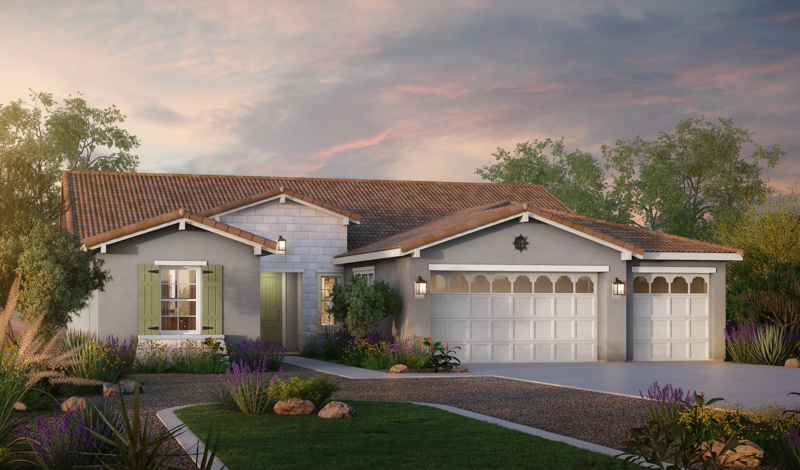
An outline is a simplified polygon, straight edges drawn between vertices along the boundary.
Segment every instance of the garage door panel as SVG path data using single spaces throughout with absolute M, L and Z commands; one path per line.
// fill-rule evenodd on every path
M 490 327 L 490 322 L 487 320 L 473 320 L 469 323 L 470 325 L 470 333 L 471 331 L 470 339 L 474 341 L 487 341 L 491 338 Z M 449 336 L 448 340 L 449 342 L 449 338 L 454 338 Z
M 512 357 L 511 348 L 511 344 L 494 343 L 490 345 L 491 355 L 491 362 L 511 362 Z
M 662 296 L 652 297 L 652 305 L 651 316 L 656 317 L 661 317 L 666 316 L 670 314 L 670 306 L 669 308 L 670 299 L 666 297 Z
M 596 343 L 576 343 L 576 354 L 575 361 L 591 361 L 596 360 L 597 355 L 596 352 Z
M 554 321 L 550 320 L 546 321 L 535 321 L 535 340 L 550 340 L 554 339 Z
M 534 360 L 533 353 L 533 344 L 530 343 L 526 344 L 515 343 L 513 346 L 513 362 L 529 362 Z
M 512 325 L 513 325 L 513 340 L 518 341 L 531 341 L 534 339 L 533 332 L 533 322 L 529 320 L 521 321 L 523 320 L 515 320 Z
M 697 317 L 708 317 L 708 298 L 706 297 L 704 298 L 694 298 L 690 299 L 690 316 Z
M 555 338 L 562 339 L 562 340 L 569 339 L 575 339 L 573 325 L 573 321 L 564 320 L 555 321 Z
M 513 300 L 514 309 L 513 310 L 515 317 L 533 317 L 533 307 L 534 299 L 531 297 L 514 297 Z
M 652 321 L 648 319 L 634 319 L 634 339 L 652 339 L 653 335 L 652 330 Z
M 468 297 L 456 296 L 449 296 L 446 313 L 446 317 L 462 318 L 466 316 L 471 316 L 470 307 L 470 302 Z
M 671 306 L 671 310 L 670 314 L 674 317 L 686 317 L 689 315 L 690 309 L 689 303 L 691 299 L 685 298 L 681 298 L 677 297 L 672 299 Z
M 512 321 L 498 321 L 496 320 L 492 322 L 492 340 L 497 341 L 509 341 L 513 340 Z
M 569 317 L 573 316 L 573 297 L 556 297 L 555 300 L 555 312 L 557 317 Z
M 471 318 L 487 318 L 491 316 L 491 298 L 480 296 L 482 297 L 472 297 L 470 301 L 471 311 Z
M 706 360 L 709 358 L 708 343 L 706 342 L 698 343 L 700 342 L 690 342 L 689 345 L 689 358 L 693 360 Z
M 555 360 L 560 361 L 570 361 L 575 360 L 575 343 L 555 343 Z
M 554 312 L 554 298 L 547 296 L 542 297 L 534 297 L 535 305 L 535 317 L 549 317 L 553 316 Z
M 648 296 L 640 296 L 634 295 L 633 302 L 633 317 L 652 317 L 652 299 Z
M 576 339 L 585 341 L 590 340 L 595 340 L 596 336 L 595 331 L 596 331 L 595 322 L 594 320 L 576 320 L 576 326 L 577 332 Z
M 479 363 L 491 362 L 489 344 L 485 343 L 479 344 L 471 344 L 471 361 Z
M 689 320 L 690 328 L 690 338 L 694 340 L 701 339 L 707 339 L 709 335 L 708 334 L 708 320 Z
M 552 343 L 534 343 L 534 361 L 554 361 L 554 349 L 555 345 Z
M 511 304 L 513 299 L 509 298 L 499 297 L 493 297 L 491 300 L 492 310 L 491 315 L 494 317 L 506 318 L 510 316 L 512 311 Z
M 469 340 L 472 339 L 471 335 L 470 322 L 468 321 L 451 320 L 449 323 L 449 330 L 445 337 L 449 338 L 453 337 L 458 338 L 465 338 Z
M 593 297 L 576 297 L 576 311 L 578 315 L 583 316 L 591 316 L 596 317 L 595 302 Z
M 445 320 L 435 320 L 431 319 L 431 334 L 434 338 L 439 337 L 445 337 L 450 335 L 450 332 L 448 330 L 448 322 Z

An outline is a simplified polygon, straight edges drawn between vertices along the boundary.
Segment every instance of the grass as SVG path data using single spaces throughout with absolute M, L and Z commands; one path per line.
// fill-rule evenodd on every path
M 478 468 L 571 469 L 575 462 L 590 461 L 621 464 L 614 468 L 625 468 L 619 460 L 603 455 L 429 407 L 402 403 L 347 400 L 358 412 L 358 418 L 347 420 L 320 419 L 315 414 L 303 416 L 279 416 L 273 413 L 261 415 L 245 415 L 218 405 L 203 405 L 179 410 L 175 413 L 198 436 L 208 436 L 209 427 L 222 432 L 218 456 L 231 470 L 285 468 L 292 469 L 309 468 L 344 469 L 367 468 L 396 469 L 453 469 Z

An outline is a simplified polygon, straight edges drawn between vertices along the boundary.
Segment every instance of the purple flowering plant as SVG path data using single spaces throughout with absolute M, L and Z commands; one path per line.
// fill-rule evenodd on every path
M 274 398 L 272 388 L 275 383 L 283 374 L 283 368 L 279 369 L 277 373 L 267 375 L 267 357 L 263 356 L 251 366 L 243 360 L 232 363 L 230 369 L 220 376 L 225 392 L 229 394 L 231 399 L 242 413 L 249 414 L 259 414 L 267 412 Z
M 87 424 L 81 412 L 69 411 L 61 415 L 56 413 L 51 421 L 42 417 L 37 417 L 31 426 L 19 426 L 20 435 L 31 445 L 33 457 L 42 468 L 55 470 L 70 469 L 80 465 L 91 463 L 92 457 L 86 454 L 105 451 L 107 446 L 97 435 L 109 437 L 114 433 L 103 421 Z
M 646 399 L 640 389 L 640 395 L 643 400 L 643 404 L 650 419 L 663 425 L 671 423 L 678 422 L 681 414 L 686 408 L 694 404 L 696 392 L 688 392 L 684 395 L 683 390 L 679 387 L 676 388 L 669 384 L 661 388 L 656 380 L 647 390 L 647 395 Z
M 287 351 L 287 347 L 280 342 L 272 342 L 265 338 L 258 337 L 252 340 L 247 339 L 235 344 L 233 353 L 234 357 L 239 359 L 251 367 L 255 367 L 258 362 L 263 360 L 266 366 L 266 371 L 276 371 L 280 369 Z
M 731 325 L 725 328 L 726 348 L 733 361 L 739 363 L 747 363 L 751 362 L 750 353 L 754 341 L 758 332 L 758 326 L 753 323 L 739 326 Z

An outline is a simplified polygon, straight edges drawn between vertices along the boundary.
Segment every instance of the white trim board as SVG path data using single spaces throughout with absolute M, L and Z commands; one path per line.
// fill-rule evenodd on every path
M 170 261 L 164 260 L 156 260 L 152 263 L 155 265 L 162 266 L 207 266 L 209 262 L 205 261 L 190 261 L 168 260 Z
M 692 253 L 670 252 L 646 252 L 642 258 L 645 260 L 686 260 L 709 261 L 740 261 L 744 258 L 737 253 Z
M 560 273 L 565 272 L 597 273 L 610 271 L 609 266 L 577 266 L 555 265 L 480 265 L 458 264 L 428 264 L 429 271 L 440 271 L 483 272 L 556 272 Z
M 351 263 L 381 259 L 400 257 L 411 253 L 404 253 L 399 249 L 391 249 L 382 251 L 353 255 L 339 258 L 333 257 L 333 265 L 341 265 Z
M 342 225 L 346 225 L 350 223 L 360 224 L 360 222 L 342 214 L 329 210 L 317 205 L 312 204 L 306 201 L 282 193 L 272 197 L 264 199 L 235 208 L 212 215 L 210 218 L 219 221 L 222 216 L 231 214 L 259 205 L 279 199 L 279 203 L 283 204 L 287 199 L 299 204 L 318 210 L 332 216 L 343 219 Z
M 657 267 L 635 266 L 632 269 L 632 273 L 650 273 L 655 274 L 662 273 L 667 274 L 671 273 L 680 274 L 684 273 L 688 274 L 693 273 L 717 274 L 717 268 L 713 267 Z

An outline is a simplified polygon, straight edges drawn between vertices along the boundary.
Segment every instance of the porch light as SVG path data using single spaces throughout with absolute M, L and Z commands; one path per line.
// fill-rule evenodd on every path
M 612 289 L 613 295 L 625 295 L 625 283 L 616 278 L 615 282 L 612 285 Z
M 277 251 L 282 252 L 286 251 L 286 241 L 280 234 L 277 240 Z
M 428 283 L 419 276 L 417 281 L 415 281 L 415 293 L 418 295 L 426 295 L 427 291 Z

